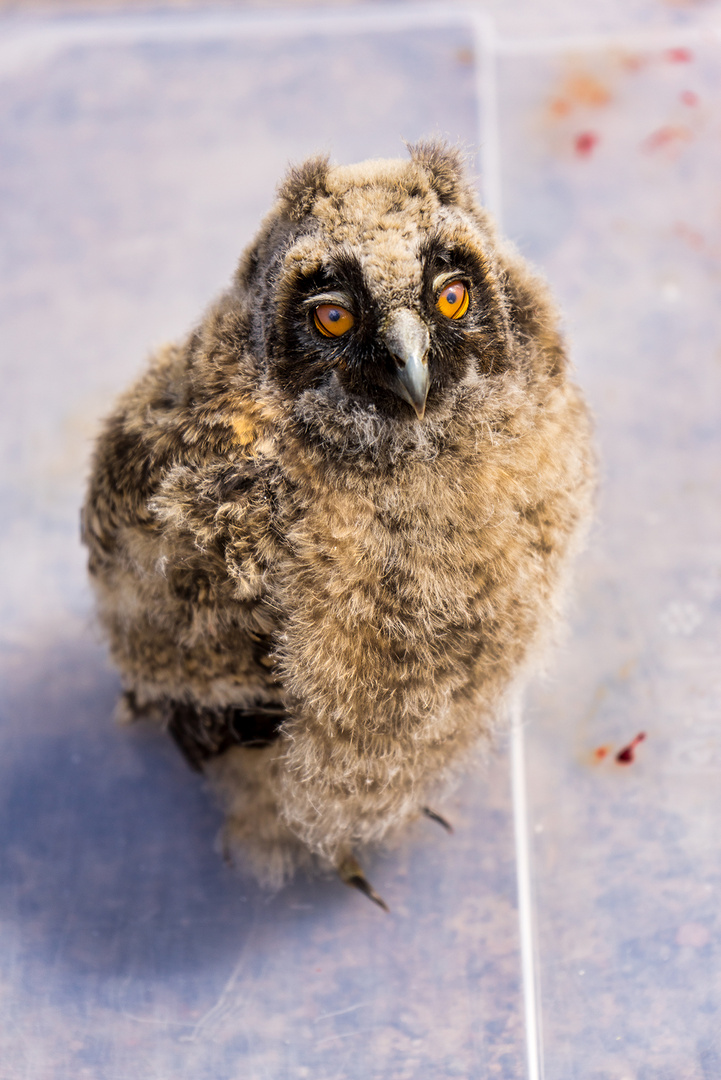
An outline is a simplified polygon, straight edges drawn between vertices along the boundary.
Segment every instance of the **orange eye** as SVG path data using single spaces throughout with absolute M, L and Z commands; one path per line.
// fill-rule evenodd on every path
M 444 287 L 438 298 L 436 306 L 444 316 L 453 319 L 460 319 L 466 312 L 469 305 L 469 294 L 465 286 L 459 281 L 454 281 Z
M 314 309 L 314 322 L 317 329 L 326 337 L 337 337 L 341 336 L 351 329 L 354 324 L 354 316 L 346 309 L 337 305 L 327 304 L 322 304 Z

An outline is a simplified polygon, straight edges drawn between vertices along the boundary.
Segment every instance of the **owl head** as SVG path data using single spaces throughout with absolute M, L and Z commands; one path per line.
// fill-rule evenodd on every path
M 279 201 L 241 262 L 236 279 L 236 293 L 246 305 L 251 349 L 262 361 L 264 378 L 309 428 L 341 416 L 359 423 L 371 418 L 397 430 L 431 424 L 470 387 L 491 381 L 521 361 L 516 331 L 535 317 L 533 295 L 509 270 L 510 262 L 465 176 L 460 153 L 440 143 L 423 143 L 410 147 L 410 160 L 375 160 L 352 166 L 330 167 L 327 158 L 316 157 L 291 170 L 279 189 Z

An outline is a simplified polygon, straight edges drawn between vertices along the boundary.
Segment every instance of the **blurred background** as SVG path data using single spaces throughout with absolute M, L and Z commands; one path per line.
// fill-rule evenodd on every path
M 0 344 L 2 420 L 0 658 L 0 1080 L 291 1080 L 423 1080 L 444 1077 L 570 1080 L 716 1080 L 721 1074 L 721 861 L 718 842 L 721 799 L 721 5 L 717 0 L 495 0 L 469 5 L 333 4 L 36 3 L 0 1 Z M 437 134 L 466 148 L 483 196 L 523 253 L 544 271 L 561 303 L 578 375 L 595 412 L 602 478 L 597 524 L 579 568 L 568 633 L 525 707 L 525 787 L 514 795 L 506 744 L 447 801 L 454 836 L 421 822 L 368 871 L 392 909 L 389 917 L 336 881 L 297 882 L 275 897 L 266 896 L 213 850 L 221 818 L 207 793 L 165 737 L 141 726 L 119 730 L 110 719 L 119 688 L 94 621 L 77 526 L 90 450 L 99 420 L 160 342 L 182 336 L 229 279 L 288 162 L 325 149 L 339 162 L 404 154 L 403 141 Z M 530 855 L 531 909 L 518 911 L 516 854 L 526 839 Z

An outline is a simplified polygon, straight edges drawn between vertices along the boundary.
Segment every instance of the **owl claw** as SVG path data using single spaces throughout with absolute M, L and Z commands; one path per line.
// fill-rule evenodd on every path
M 427 806 L 424 806 L 421 811 L 430 819 L 442 826 L 447 832 L 452 834 L 454 831 L 453 826 L 442 816 Z
M 346 884 L 356 888 L 385 911 L 389 913 L 389 909 L 384 901 L 375 891 L 366 878 L 358 862 L 352 855 L 347 855 L 338 866 L 338 873 L 342 881 Z

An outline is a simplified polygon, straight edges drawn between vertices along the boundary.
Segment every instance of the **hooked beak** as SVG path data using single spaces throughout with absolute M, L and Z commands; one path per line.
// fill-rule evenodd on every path
M 394 361 L 395 366 L 393 391 L 412 406 L 419 420 L 423 420 L 430 381 L 427 359 L 429 340 L 428 329 L 418 315 L 409 309 L 401 309 L 393 314 L 387 323 L 383 336 L 386 345 Z

